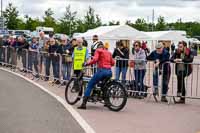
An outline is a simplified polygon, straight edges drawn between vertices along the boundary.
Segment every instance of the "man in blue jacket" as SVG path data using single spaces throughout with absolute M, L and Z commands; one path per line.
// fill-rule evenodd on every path
M 169 63 L 168 63 L 170 56 L 169 52 L 164 48 L 162 43 L 159 43 L 155 45 L 156 50 L 152 51 L 148 57 L 147 55 L 147 60 L 155 61 L 153 62 L 155 63 L 154 66 L 153 80 L 154 90 L 154 95 L 158 95 L 158 88 L 159 74 L 161 75 L 162 73 L 162 86 L 161 84 L 162 90 L 162 94 L 161 101 L 164 102 L 168 102 L 166 98 L 166 97 L 168 90 L 168 86 L 170 78 L 171 72 L 171 68 Z

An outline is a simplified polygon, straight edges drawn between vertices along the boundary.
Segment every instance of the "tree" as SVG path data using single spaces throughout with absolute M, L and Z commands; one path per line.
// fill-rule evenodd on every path
M 85 27 L 84 31 L 88 31 L 86 30 L 91 29 L 101 26 L 102 24 L 101 20 L 98 14 L 95 14 L 95 10 L 91 7 L 89 7 L 89 10 L 87 12 L 85 17 L 84 18 L 84 26 L 85 24 L 84 28 Z
M 56 21 L 54 17 L 53 18 L 54 13 L 51 8 L 48 8 L 45 12 L 45 16 L 42 18 L 44 19 L 43 26 L 56 28 Z
M 147 25 L 146 21 L 142 18 L 141 19 L 139 18 L 134 22 L 136 23 L 132 26 L 138 30 L 143 31 L 147 31 Z
M 66 10 L 63 17 L 60 19 L 59 27 L 59 31 L 60 33 L 64 33 L 68 35 L 72 35 L 76 30 L 76 17 L 77 13 L 76 11 L 74 12 L 71 11 L 70 5 L 69 4 L 66 8 Z
M 23 19 L 17 19 L 17 28 L 15 29 L 21 30 L 25 30 L 26 29 L 25 26 L 26 24 Z
M 120 21 L 116 21 L 112 20 L 114 21 L 109 21 L 109 26 L 116 25 L 120 25 Z
M 36 28 L 36 27 L 41 25 L 41 23 L 39 19 L 38 18 L 34 19 L 30 17 L 27 15 L 24 17 L 26 18 L 25 29 L 28 30 L 34 31 Z
M 84 22 L 80 19 L 79 18 L 76 22 L 76 31 L 74 32 L 82 33 L 86 31 L 85 28 L 86 30 Z
M 16 7 L 14 7 L 12 3 L 9 3 L 4 12 L 3 11 L 3 15 L 5 19 L 5 25 L 6 25 L 8 29 L 13 29 L 13 30 L 17 29 L 19 20 L 18 18 L 19 14 L 19 12 Z
M 101 19 L 98 14 L 94 15 L 96 16 L 96 27 L 103 25 L 102 24 Z
M 165 30 L 166 30 L 167 27 L 166 24 L 164 17 L 160 16 L 159 15 L 158 22 L 156 25 L 156 30 L 160 31 Z

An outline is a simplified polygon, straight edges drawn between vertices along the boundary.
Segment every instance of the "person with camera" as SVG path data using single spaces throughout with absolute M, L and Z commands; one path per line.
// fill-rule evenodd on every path
M 193 59 L 194 57 L 190 49 L 188 48 L 187 47 L 187 43 L 184 41 L 180 41 L 178 45 L 178 49 L 175 52 L 171 58 L 171 61 L 175 63 L 176 63 L 175 70 L 175 71 L 177 78 L 178 83 L 177 86 L 177 96 L 180 97 L 180 100 L 176 103 L 185 104 L 186 87 L 185 86 L 185 78 L 191 74 L 192 72 L 192 64 L 189 64 L 193 62 Z
M 168 63 L 170 56 L 169 52 L 165 49 L 162 42 L 160 42 L 155 46 L 156 50 L 152 51 L 148 57 L 147 55 L 147 60 L 154 61 L 154 65 L 153 80 L 154 92 L 154 96 L 157 95 L 158 95 L 158 87 L 159 79 L 159 75 L 162 75 L 162 86 L 161 84 L 162 89 L 162 93 L 161 102 L 168 102 L 167 98 L 166 97 L 168 90 L 168 86 L 171 74 L 171 68 L 169 63 Z

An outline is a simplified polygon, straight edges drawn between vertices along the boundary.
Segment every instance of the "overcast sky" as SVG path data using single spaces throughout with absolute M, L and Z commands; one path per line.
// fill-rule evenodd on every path
M 72 11 L 78 11 L 78 17 L 83 17 L 87 10 L 89 6 L 93 7 L 98 15 L 99 14 L 103 22 L 106 22 L 114 20 L 116 21 L 119 20 L 124 23 L 127 20 L 135 21 L 138 18 L 143 18 L 150 22 L 152 21 L 152 10 L 155 9 L 155 19 L 160 15 L 165 17 L 167 22 L 175 22 L 180 18 L 184 21 L 196 21 L 200 22 L 200 0 L 3 0 L 4 9 L 9 2 L 15 3 L 13 4 L 18 7 L 20 14 L 27 14 L 33 17 L 37 17 L 42 18 L 44 11 L 48 9 L 48 8 L 52 8 L 55 14 L 54 17 L 58 18 L 62 16 L 66 6 L 70 4 Z

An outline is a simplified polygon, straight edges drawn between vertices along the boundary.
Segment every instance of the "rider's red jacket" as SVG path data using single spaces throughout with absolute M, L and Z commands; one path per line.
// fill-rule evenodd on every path
M 115 62 L 113 58 L 112 59 L 112 55 L 107 49 L 103 48 L 98 48 L 95 52 L 93 59 L 88 63 L 89 65 L 94 64 L 97 62 L 98 66 L 98 68 L 103 68 L 110 69 L 113 65 L 114 67 Z

